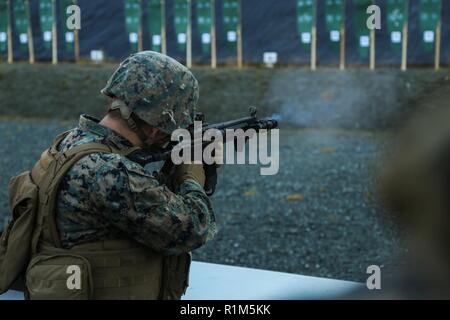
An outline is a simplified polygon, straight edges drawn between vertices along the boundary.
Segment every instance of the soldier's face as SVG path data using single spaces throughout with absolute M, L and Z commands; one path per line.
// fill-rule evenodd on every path
M 145 134 L 149 137 L 148 138 L 146 142 L 147 145 L 149 145 L 161 148 L 166 146 L 169 141 L 170 143 L 170 135 L 167 134 L 156 128 L 146 125 L 144 129 Z
M 158 130 L 158 132 L 155 138 L 155 140 L 154 144 L 159 147 L 165 147 L 170 141 L 170 136 L 165 133 Z

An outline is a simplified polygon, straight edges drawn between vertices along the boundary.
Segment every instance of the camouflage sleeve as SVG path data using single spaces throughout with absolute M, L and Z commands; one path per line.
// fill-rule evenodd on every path
M 176 254 L 193 250 L 201 246 L 213 238 L 216 232 L 215 217 L 211 202 L 201 186 L 193 180 L 187 180 L 180 187 L 179 192 L 175 193 L 169 190 L 167 186 L 161 184 L 141 166 L 125 158 L 111 154 L 103 154 L 101 157 L 103 161 L 97 169 L 90 188 L 92 203 L 104 216 L 112 224 L 138 241 L 159 252 L 163 252 L 167 254 Z

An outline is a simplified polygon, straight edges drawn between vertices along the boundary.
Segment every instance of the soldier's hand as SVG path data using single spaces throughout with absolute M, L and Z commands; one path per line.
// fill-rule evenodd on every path
M 205 184 L 205 172 L 203 166 L 203 164 L 182 164 L 175 167 L 174 178 L 176 185 L 180 185 L 185 181 L 189 179 L 198 182 L 203 188 Z
M 217 168 L 219 168 L 224 162 L 224 146 L 222 142 L 220 142 L 217 144 L 217 148 L 215 149 L 214 158 L 214 163 L 215 163 Z

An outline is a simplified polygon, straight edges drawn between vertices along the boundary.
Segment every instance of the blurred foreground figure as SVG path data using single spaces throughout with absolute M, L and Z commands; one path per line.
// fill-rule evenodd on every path
M 450 104 L 450 83 L 441 81 L 431 87 L 409 106 L 417 112 L 400 133 L 394 143 L 381 173 L 380 186 L 381 198 L 405 243 L 407 253 L 401 259 L 402 267 L 388 276 L 381 276 L 381 290 L 362 289 L 345 298 L 368 299 L 450 299 Z
M 157 175 L 147 172 L 143 167 L 126 157 L 142 148 L 159 151 L 170 141 L 170 134 L 176 129 L 189 127 L 193 122 L 199 94 L 198 82 L 187 68 L 167 56 L 148 51 L 132 55 L 123 62 L 101 92 L 112 99 L 107 115 L 100 121 L 86 115 L 81 116 L 78 127 L 59 136 L 31 171 L 13 179 L 10 184 L 10 194 L 13 219 L 3 233 L 0 250 L 0 292 L 8 290 L 25 268 L 25 296 L 29 299 L 179 299 L 186 291 L 191 258 L 189 253 L 213 238 L 216 232 L 215 218 L 211 203 L 204 190 L 205 176 L 203 165 L 185 164 L 175 166 L 169 161 L 164 167 L 171 169 Z
M 382 298 L 415 299 L 450 299 L 450 110 L 449 105 L 450 91 L 444 92 L 438 90 L 419 103 L 426 103 L 428 108 L 438 108 L 418 117 L 402 132 L 399 140 L 394 147 L 395 151 L 382 177 L 382 197 L 399 229 L 406 239 L 408 248 L 407 261 L 403 269 L 398 275 L 388 282 L 384 281 L 384 286 L 380 293 Z

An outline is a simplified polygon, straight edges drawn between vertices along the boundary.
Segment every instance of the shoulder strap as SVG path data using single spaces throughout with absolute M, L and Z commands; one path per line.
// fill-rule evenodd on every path
M 67 134 L 67 132 L 59 136 L 54 142 L 51 147 L 42 154 L 41 158 L 32 170 L 32 176 L 34 183 L 39 186 L 39 208 L 37 218 L 37 227 L 33 238 L 32 247 L 33 252 L 37 251 L 38 244 L 41 237 L 48 241 L 51 241 L 55 247 L 60 248 L 62 247 L 56 224 L 56 209 L 55 207 L 59 189 L 59 185 L 66 174 L 74 164 L 87 155 L 94 153 L 115 153 L 126 156 L 140 148 L 136 147 L 120 150 L 104 144 L 92 142 L 76 146 L 64 152 L 58 151 L 58 147 Z

